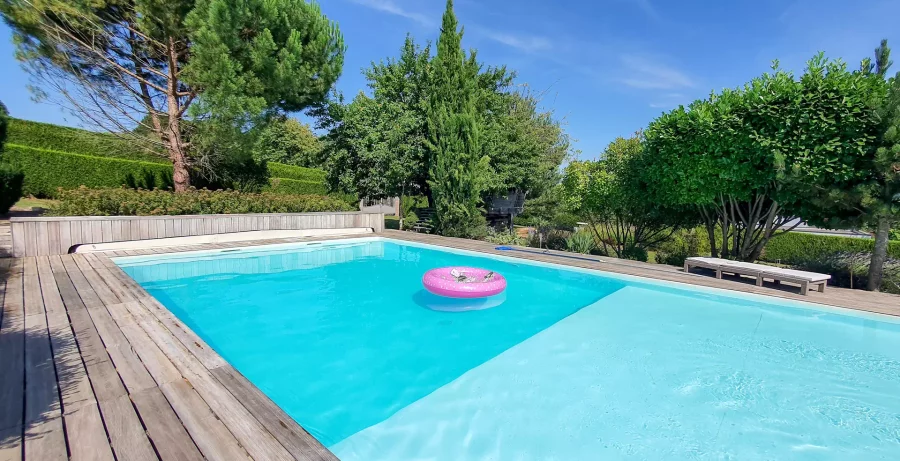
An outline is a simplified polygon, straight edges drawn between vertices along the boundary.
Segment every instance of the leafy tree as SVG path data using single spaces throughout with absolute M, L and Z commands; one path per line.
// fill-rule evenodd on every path
M 442 29 L 432 70 L 432 78 L 427 110 L 428 150 L 431 156 L 428 181 L 435 206 L 435 228 L 444 235 L 461 236 L 470 236 L 476 228 L 483 227 L 484 219 L 477 207 L 480 193 L 476 169 L 482 157 L 480 139 L 482 127 L 476 108 L 478 65 L 473 51 L 467 56 L 461 47 L 462 31 L 458 29 L 458 23 L 454 13 L 452 0 L 448 0 L 442 23 Z
M 0 1 L 0 12 L 13 30 L 18 58 L 44 89 L 50 89 L 61 95 L 61 103 L 88 122 L 126 137 L 147 113 L 150 118 L 143 124 L 157 136 L 131 136 L 154 151 L 163 150 L 173 163 L 175 190 L 184 190 L 190 185 L 190 167 L 219 164 L 217 157 L 235 154 L 231 148 L 245 148 L 248 142 L 239 140 L 243 132 L 276 111 L 299 111 L 322 99 L 342 72 L 344 45 L 336 26 L 322 15 L 318 5 L 301 0 L 216 0 L 149 2 L 130 0 L 49 0 L 38 2 L 25 0 Z M 184 120 L 193 120 L 190 134 L 184 124 Z
M 308 125 L 303 124 L 293 118 L 282 116 L 275 118 L 263 127 L 256 142 L 254 150 L 254 158 L 258 161 L 273 162 L 308 167 L 318 167 L 320 161 L 319 157 L 322 149 L 321 143 Z
M 789 223 L 797 217 L 807 219 L 832 213 L 831 207 L 810 196 L 822 193 L 814 186 L 827 184 L 846 189 L 865 176 L 865 159 L 875 135 L 876 121 L 871 109 L 876 91 L 869 77 L 861 72 L 849 72 L 841 61 L 829 61 L 820 55 L 811 60 L 800 79 L 775 67 L 774 72 L 757 77 L 740 89 L 728 90 L 665 114 L 651 124 L 646 133 L 646 164 L 651 193 L 663 203 L 696 207 L 703 215 L 713 255 L 754 261 L 770 239 L 791 229 Z M 721 232 L 721 248 L 717 248 L 715 232 Z
M 646 249 L 666 240 L 673 232 L 684 225 L 693 224 L 694 215 L 681 207 L 667 207 L 662 205 L 649 194 L 647 184 L 642 176 L 644 159 L 641 134 L 628 138 L 618 138 L 609 144 L 598 161 L 572 161 L 566 168 L 563 183 L 565 202 L 568 208 L 577 215 L 588 221 L 596 239 L 607 253 L 613 253 L 620 258 L 630 258 L 635 255 L 646 255 Z

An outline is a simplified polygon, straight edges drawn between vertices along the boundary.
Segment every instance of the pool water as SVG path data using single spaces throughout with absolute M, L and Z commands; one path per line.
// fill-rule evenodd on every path
M 342 460 L 736 459 L 741 460 L 788 459 L 833 460 L 900 459 L 900 324 L 893 319 L 722 292 L 470 254 L 381 239 L 364 239 L 333 244 L 302 245 L 118 259 L 123 269 Z M 428 269 L 450 265 L 477 266 L 504 274 L 509 288 L 484 310 L 445 312 L 448 303 L 422 289 L 421 277 Z

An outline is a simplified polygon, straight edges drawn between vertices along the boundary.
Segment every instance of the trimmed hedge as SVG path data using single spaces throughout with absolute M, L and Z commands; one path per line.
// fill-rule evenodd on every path
M 789 265 L 802 263 L 814 259 L 824 259 L 838 253 L 858 253 L 862 252 L 871 253 L 874 248 L 874 239 L 869 239 L 819 235 L 795 232 L 790 232 L 773 238 L 768 243 L 760 259 L 769 262 L 778 262 Z M 891 241 L 889 245 L 888 253 L 890 257 L 900 259 L 900 241 Z
M 8 143 L 35 148 L 102 157 L 110 157 L 164 164 L 170 163 L 166 157 L 157 155 L 138 148 L 133 143 L 111 134 L 94 132 L 76 128 L 12 118 L 10 118 Z
M 23 173 L 15 167 L 6 163 L 0 163 L 0 214 L 6 214 L 9 210 L 22 196 L 23 181 L 24 177 Z
M 326 184 L 322 182 L 297 180 L 292 179 L 275 177 L 270 179 L 270 186 L 265 190 L 268 192 L 284 194 L 308 195 L 306 194 L 324 195 L 328 192 Z
M 267 166 L 271 177 L 276 178 L 283 178 L 301 181 L 310 181 L 314 182 L 325 183 L 326 179 L 326 172 L 323 170 L 276 163 L 268 163 Z
M 173 215 L 249 213 L 283 213 L 349 211 L 353 210 L 341 200 L 325 196 L 311 195 L 289 195 L 270 193 L 245 193 L 228 190 L 213 191 L 192 189 L 188 191 L 177 193 L 161 190 L 138 190 L 125 188 L 113 189 L 90 189 L 82 187 L 77 189 L 59 192 L 59 204 L 49 212 L 58 216 L 140 216 Z
M 116 164 L 108 178 L 101 178 L 107 164 L 101 162 L 94 168 L 98 171 L 86 180 L 79 180 L 80 174 L 60 178 L 57 185 L 50 179 L 54 175 L 26 171 L 26 195 L 53 197 L 58 187 L 69 189 L 84 185 L 91 187 L 116 187 L 131 183 L 125 180 L 128 174 L 137 179 L 138 185 L 146 188 L 154 184 L 163 187 L 171 182 L 171 164 L 167 158 L 150 153 L 135 147 L 133 143 L 110 134 L 96 132 L 50 124 L 9 118 L 9 142 L 20 148 L 30 149 L 27 153 L 43 154 L 41 161 L 47 161 L 51 169 L 58 170 L 57 163 L 66 168 L 72 162 L 72 158 L 65 158 L 57 162 L 46 157 L 50 153 L 65 155 L 76 155 L 93 159 L 106 160 L 110 158 L 140 162 L 128 171 L 124 171 L 127 164 Z M 272 192 L 302 194 L 323 194 L 327 191 L 326 172 L 322 170 L 275 163 L 268 163 L 269 176 L 274 180 L 282 178 L 295 181 L 289 184 L 285 181 L 277 187 L 273 185 Z M 167 169 L 168 179 L 158 177 L 162 172 L 161 168 Z M 149 174 L 156 180 L 147 180 Z M 20 157 L 26 153 L 19 152 Z M 29 187 L 29 181 L 34 185 Z
M 155 177 L 159 184 L 171 183 L 172 169 L 171 165 L 106 157 L 91 156 L 27 147 L 8 143 L 3 154 L 5 160 L 21 169 L 25 174 L 23 194 L 39 197 L 54 197 L 58 196 L 58 188 L 73 189 L 83 186 L 95 188 L 104 187 L 119 187 L 129 182 L 129 175 L 134 178 Z

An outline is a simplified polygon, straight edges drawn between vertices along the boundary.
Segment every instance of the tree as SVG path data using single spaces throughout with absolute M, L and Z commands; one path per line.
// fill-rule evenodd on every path
M 578 216 L 587 220 L 596 239 L 608 253 L 610 249 L 619 258 L 633 258 L 637 255 L 646 253 L 646 249 L 666 240 L 674 231 L 683 226 L 695 224 L 696 215 L 684 207 L 666 207 L 655 200 L 648 192 L 648 185 L 642 176 L 644 159 L 641 134 L 628 138 L 618 138 L 611 142 L 598 161 L 574 161 L 567 166 L 563 181 L 564 199 L 567 207 Z
M 226 0 L 176 0 L 163 2 L 60 0 L 3 0 L 0 11 L 13 30 L 19 59 L 42 87 L 60 94 L 62 103 L 88 123 L 145 144 L 152 151 L 163 150 L 172 162 L 175 188 L 180 191 L 190 186 L 190 169 L 194 163 L 216 165 L 215 159 L 196 162 L 197 157 L 227 155 L 247 146 L 237 138 L 275 111 L 299 111 L 322 99 L 339 76 L 343 62 L 344 44 L 336 26 L 324 17 L 317 5 L 301 0 L 245 0 L 237 3 Z M 147 128 L 157 136 L 135 136 L 133 129 L 148 114 Z M 191 140 L 187 140 L 185 120 L 192 120 Z M 224 136 L 221 142 L 209 138 Z
M 435 228 L 444 235 L 459 236 L 471 236 L 478 227 L 483 227 L 484 219 L 477 208 L 480 192 L 478 185 L 476 169 L 482 156 L 480 135 L 482 128 L 476 108 L 477 79 L 480 68 L 472 51 L 467 57 L 461 46 L 463 31 L 458 29 L 458 24 L 454 13 L 452 0 L 448 0 L 437 45 L 437 53 L 433 64 L 431 85 L 427 109 L 428 148 L 431 158 L 428 183 L 430 187 L 435 207 Z
M 797 226 L 796 218 L 810 219 L 829 217 L 836 210 L 815 196 L 822 195 L 823 184 L 846 190 L 865 176 L 865 160 L 876 134 L 877 120 L 871 109 L 877 89 L 863 72 L 848 72 L 845 63 L 830 61 L 819 55 L 809 61 L 806 71 L 799 80 L 779 69 L 756 78 L 740 89 L 728 90 L 665 114 L 651 124 L 646 133 L 646 158 L 654 196 L 666 204 L 695 206 L 703 215 L 713 254 L 745 260 L 757 260 L 767 241 Z M 716 232 L 721 232 L 721 249 L 717 248 Z
M 880 46 L 875 49 L 875 60 L 864 59 L 859 74 L 868 77 L 870 92 L 873 100 L 869 111 L 875 121 L 875 134 L 865 139 L 869 149 L 866 155 L 859 158 L 857 168 L 859 174 L 842 183 L 822 181 L 812 184 L 814 190 L 820 192 L 812 199 L 828 212 L 811 216 L 810 221 L 818 225 L 833 228 L 866 227 L 874 229 L 875 245 L 870 261 L 867 285 L 867 290 L 876 291 L 881 287 L 892 225 L 900 221 L 900 74 L 885 80 L 891 64 L 890 49 L 886 40 L 882 40 Z
M 272 120 L 262 128 L 254 148 L 253 156 L 258 161 L 273 162 L 308 167 L 318 167 L 320 162 L 321 144 L 317 137 L 312 131 L 309 126 L 301 123 L 294 118 L 279 116 Z

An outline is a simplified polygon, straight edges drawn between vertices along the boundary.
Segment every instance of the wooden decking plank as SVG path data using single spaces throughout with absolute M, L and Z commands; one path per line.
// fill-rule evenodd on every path
M 24 261 L 16 258 L 11 263 L 7 276 L 3 304 L 3 314 L 0 325 L 0 368 L 4 372 L 0 374 L 0 433 L 3 437 L 0 441 L 0 459 L 21 459 L 23 448 L 23 430 L 25 374 L 25 328 L 22 273 Z
M 144 303 L 136 303 L 132 314 L 148 334 L 163 350 L 182 374 L 186 377 L 212 410 L 234 435 L 241 444 L 254 459 L 277 460 L 289 460 L 293 458 L 288 452 L 256 419 L 240 402 L 211 375 L 209 371 L 191 351 L 187 350 L 168 328 L 149 312 L 149 308 Z
M 121 332 L 116 327 L 100 298 L 72 258 L 63 256 L 62 261 L 77 294 L 83 300 L 90 300 L 87 309 L 69 313 L 76 336 L 80 344 L 83 338 L 91 344 L 88 354 L 93 356 L 89 362 L 86 356 L 87 369 L 115 455 L 119 460 L 128 459 L 140 460 L 157 458 L 124 386 L 123 381 L 138 390 L 155 386 L 154 382 L 130 348 Z M 123 347 L 118 349 L 118 344 L 107 346 L 104 340 L 104 334 L 112 342 L 121 342 Z M 94 319 L 103 319 L 99 328 Z M 56 274 L 61 278 L 63 274 Z
M 78 267 L 75 263 L 72 255 L 64 255 L 60 257 L 64 267 L 65 267 L 73 286 L 77 289 L 83 303 L 87 307 L 98 307 L 103 306 L 102 300 L 90 287 L 89 283 Z
M 131 398 L 138 410 L 147 429 L 148 434 L 153 442 L 160 458 L 164 461 L 199 461 L 204 458 L 161 391 L 156 387 L 131 394 Z
M 208 369 L 213 369 L 226 364 L 223 358 L 210 347 L 195 333 L 178 319 L 167 309 L 152 296 L 147 295 L 140 298 L 139 302 L 155 317 L 180 341 L 182 345 L 198 358 L 203 365 Z
M 300 426 L 277 405 L 241 374 L 230 365 L 226 365 L 210 371 L 260 422 L 297 460 L 338 460 L 336 457 Z
M 24 277 L 25 327 L 26 335 L 25 358 L 25 432 L 24 437 L 26 458 L 54 460 L 64 460 L 68 457 L 65 444 L 57 379 L 51 348 L 51 343 L 43 303 L 36 259 L 32 257 L 25 260 Z
M 180 380 L 160 385 L 161 390 L 190 434 L 197 447 L 207 459 L 228 461 L 249 458 L 249 454 L 245 451 L 233 435 L 212 411 L 192 386 L 185 381 Z
M 39 257 L 38 262 L 38 270 L 49 328 L 53 358 L 56 370 L 59 390 L 62 401 L 63 419 L 65 423 L 65 434 L 68 441 L 72 460 L 112 460 L 113 456 L 107 441 L 107 435 L 82 358 L 69 323 L 67 314 L 51 266 L 49 257 Z
M 105 425 L 110 436 L 110 442 L 118 461 L 150 461 L 159 460 L 138 417 L 129 396 L 125 395 L 113 400 L 100 402 L 101 412 Z
M 90 285 L 103 304 L 111 304 L 118 303 L 122 301 L 116 294 L 112 292 L 105 282 L 97 274 L 83 255 L 76 254 L 71 256 L 73 261 Z
M 97 403 L 95 402 L 83 406 L 71 412 L 67 411 L 64 418 L 66 423 L 66 433 L 71 453 L 71 460 L 110 461 L 114 460 L 113 454 Z

